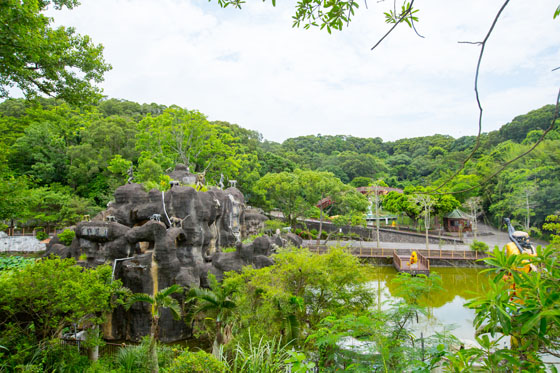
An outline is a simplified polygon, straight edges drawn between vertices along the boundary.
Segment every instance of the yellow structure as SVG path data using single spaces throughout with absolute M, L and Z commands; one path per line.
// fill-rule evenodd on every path
M 413 251 L 410 257 L 409 262 L 409 266 L 414 264 L 417 263 L 418 259 L 418 257 L 416 251 Z

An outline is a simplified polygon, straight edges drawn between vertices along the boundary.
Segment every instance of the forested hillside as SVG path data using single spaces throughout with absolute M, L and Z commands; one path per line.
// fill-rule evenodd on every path
M 114 189 L 127 181 L 127 169 L 133 166 L 135 182 L 142 182 L 148 187 L 167 188 L 169 179 L 163 174 L 177 163 L 188 164 L 193 172 L 206 172 L 207 184 L 216 185 L 223 173 L 225 180 L 234 179 L 252 204 L 264 203 L 253 190 L 256 182 L 268 173 L 298 170 L 330 171 L 344 183 L 354 186 L 366 185 L 373 180 L 382 180 L 391 187 L 438 186 L 459 168 L 474 146 L 476 139 L 473 135 L 456 139 L 450 136 L 437 135 L 386 142 L 379 138 L 360 138 L 343 135 L 331 136 L 313 135 L 288 139 L 281 144 L 264 140 L 261 134 L 226 122 L 209 122 L 203 113 L 174 106 L 170 107 L 156 104 L 139 104 L 124 100 L 108 99 L 95 106 L 77 108 L 60 101 L 43 99 L 34 102 L 12 99 L 0 103 L 0 178 L 0 220 L 9 225 L 16 221 L 58 225 L 73 224 L 86 214 L 93 216 L 111 200 Z M 481 195 L 486 216 L 496 225 L 507 215 L 520 224 L 526 223 L 528 206 L 531 226 L 540 228 L 546 216 L 560 211 L 560 134 L 556 129 L 531 153 L 486 182 L 486 178 L 499 168 L 501 164 L 526 150 L 537 141 L 552 120 L 554 107 L 549 105 L 515 118 L 497 131 L 483 134 L 480 148 L 461 173 L 446 184 L 441 190 L 454 193 L 461 203 L 471 196 Z

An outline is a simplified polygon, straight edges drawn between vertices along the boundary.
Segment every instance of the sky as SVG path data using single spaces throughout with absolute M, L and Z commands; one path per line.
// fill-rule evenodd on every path
M 173 104 L 202 112 L 211 120 L 226 121 L 262 133 L 265 139 L 280 142 L 291 137 L 310 135 L 350 135 L 360 137 L 380 137 L 386 141 L 440 133 L 457 137 L 476 134 L 478 129 L 478 110 L 474 93 L 474 78 L 480 47 L 458 41 L 482 41 L 504 0 L 415 0 L 419 21 L 416 26 L 421 38 L 405 25 L 400 25 L 375 50 L 369 50 L 390 27 L 384 23 L 383 13 L 394 6 L 391 0 L 359 2 L 360 7 L 350 25 L 330 35 L 324 30 L 291 28 L 296 1 L 279 0 L 274 8 L 270 1 L 248 0 L 242 9 L 220 8 L 216 0 L 82 0 L 81 5 L 73 10 L 48 11 L 58 25 L 74 26 L 79 34 L 87 34 L 97 43 L 103 43 L 105 60 L 113 66 L 101 86 L 108 97 L 144 103 Z M 479 90 L 484 113 L 482 131 L 488 132 L 508 123 L 516 116 L 555 102 L 560 84 L 560 61 L 560 19 L 553 20 L 552 16 L 559 3 L 555 0 L 510 1 L 488 41 L 480 69 Z

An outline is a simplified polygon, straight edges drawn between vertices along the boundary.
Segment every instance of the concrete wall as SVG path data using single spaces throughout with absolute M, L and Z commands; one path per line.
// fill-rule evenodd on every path
M 46 245 L 38 240 L 34 237 L 24 236 L 13 236 L 15 237 L 7 236 L 4 232 L 0 232 L 0 252 L 26 252 L 30 253 L 33 252 L 46 251 Z

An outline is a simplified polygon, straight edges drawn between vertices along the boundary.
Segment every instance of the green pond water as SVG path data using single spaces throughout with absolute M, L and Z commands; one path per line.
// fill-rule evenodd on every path
M 425 337 L 446 329 L 463 341 L 474 343 L 474 329 L 472 322 L 475 315 L 473 310 L 467 308 L 463 305 L 482 291 L 482 284 L 486 282 L 486 275 L 480 273 L 481 268 L 464 268 L 432 267 L 431 271 L 437 273 L 441 276 L 443 290 L 433 293 L 428 300 L 428 317 L 422 317 L 419 323 L 413 326 L 414 333 L 419 335 L 421 331 Z M 372 267 L 370 276 L 372 280 L 371 285 L 375 289 L 381 301 L 391 300 L 394 296 L 395 286 L 391 285 L 391 281 L 397 274 L 393 267 L 381 266 Z

